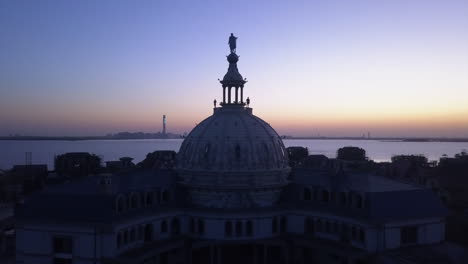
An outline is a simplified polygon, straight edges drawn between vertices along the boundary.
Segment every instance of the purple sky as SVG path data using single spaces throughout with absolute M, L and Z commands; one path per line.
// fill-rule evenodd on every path
M 168 116 L 168 131 L 185 133 L 212 112 L 212 100 L 222 95 L 218 79 L 227 71 L 228 37 L 232 31 L 238 38 L 239 70 L 248 80 L 244 95 L 251 97 L 254 113 L 274 126 L 280 134 L 303 135 L 357 136 L 369 131 L 375 136 L 468 136 L 468 1 L 198 1 L 0 1 L 0 135 L 16 134 L 33 135 L 99 135 L 121 131 L 137 131 L 154 132 L 162 130 L 162 114 Z

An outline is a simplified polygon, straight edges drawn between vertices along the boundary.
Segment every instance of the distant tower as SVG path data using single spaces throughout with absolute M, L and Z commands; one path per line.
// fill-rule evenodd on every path
M 163 133 L 162 131 L 163 135 L 166 135 L 166 115 L 163 115 Z

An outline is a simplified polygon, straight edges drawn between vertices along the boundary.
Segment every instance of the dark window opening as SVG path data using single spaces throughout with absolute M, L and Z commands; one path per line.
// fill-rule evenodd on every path
M 326 190 L 322 190 L 322 201 L 325 202 L 329 202 L 329 192 Z
M 346 195 L 344 192 L 340 192 L 340 202 L 342 205 L 346 205 L 347 202 Z
M 162 199 L 161 199 L 163 203 L 165 203 L 169 201 L 169 192 L 167 190 L 163 190 L 165 191 L 162 191 Z
M 365 243 L 365 231 L 361 228 L 359 231 L 359 240 L 361 243 Z
M 314 223 L 312 219 L 308 218 L 306 218 L 305 221 L 304 226 L 304 230 L 305 234 L 313 234 L 315 230 L 314 229 Z
M 198 233 L 200 234 L 204 234 L 205 230 L 205 228 L 204 221 L 200 219 L 198 221 Z
M 284 233 L 287 232 L 287 219 L 284 217 L 282 217 L 280 221 L 280 232 Z
M 167 222 L 165 219 L 163 222 L 162 220 L 161 227 L 161 233 L 166 233 L 168 229 Z
M 146 199 L 146 205 L 149 206 L 153 204 L 154 200 L 154 193 L 152 192 L 148 193 L 147 192 Z
M 153 231 L 153 226 L 151 224 L 147 224 L 144 229 L 144 241 L 147 242 L 152 241 Z
M 361 196 L 362 195 L 357 195 L 356 198 L 356 207 L 359 208 L 363 208 L 363 200 Z
M 308 188 L 304 188 L 303 196 L 303 200 L 307 201 L 311 200 L 311 193 L 309 189 Z
M 171 221 L 171 234 L 176 235 L 180 234 L 180 221 L 176 218 Z
M 73 241 L 71 237 L 54 237 L 53 239 L 53 243 L 54 253 L 64 253 L 71 254 L 72 252 L 73 245 Z
M 136 195 L 132 195 L 131 202 L 131 208 L 133 209 L 138 208 L 138 201 L 139 203 L 138 199 L 139 200 L 137 195 L 135 194 Z
M 192 218 L 190 221 L 190 226 L 189 228 L 191 233 L 195 233 L 195 224 L 196 224 L 194 219 Z
M 272 224 L 272 233 L 274 233 L 274 234 L 278 232 L 278 224 L 276 216 L 274 219 L 273 217 Z
M 237 221 L 236 224 L 236 236 L 242 236 L 242 231 L 243 233 L 242 227 L 242 223 L 241 221 Z
M 119 249 L 122 244 L 122 237 L 121 233 L 118 233 L 117 238 L 117 249 L 118 247 Z
M 246 235 L 248 236 L 252 236 L 253 234 L 253 226 L 251 221 L 250 220 L 246 222 Z
M 402 227 L 400 237 L 401 235 L 401 244 L 410 244 L 417 243 L 418 241 L 418 230 L 416 226 L 411 226 L 407 227 Z
M 232 223 L 229 221 L 228 220 L 225 224 L 225 235 L 228 237 L 232 236 Z
M 72 259 L 68 258 L 59 258 L 55 257 L 53 261 L 53 264 L 72 264 Z

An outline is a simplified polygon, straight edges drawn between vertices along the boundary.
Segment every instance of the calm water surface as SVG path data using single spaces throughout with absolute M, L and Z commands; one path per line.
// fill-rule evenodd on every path
M 49 169 L 53 169 L 53 164 L 54 156 L 68 152 L 90 152 L 100 156 L 104 161 L 115 160 L 121 157 L 128 156 L 134 158 L 136 163 L 144 159 L 147 153 L 157 150 L 171 150 L 178 151 L 183 139 L 150 139 L 148 140 L 100 140 L 78 141 L 10 141 L 6 140 L 0 141 L 0 169 L 8 169 L 17 164 L 25 164 L 25 152 L 32 152 L 32 164 L 47 164 Z M 357 146 L 365 149 L 369 158 L 378 161 L 389 161 L 393 155 L 402 154 L 421 154 L 426 156 L 430 160 L 437 160 L 444 154 L 451 156 L 462 151 L 468 149 L 468 142 L 410 142 L 367 140 L 321 140 L 317 139 L 305 140 L 297 140 L 289 139 L 284 141 L 285 146 L 303 146 L 308 148 L 311 154 L 321 154 L 331 157 L 335 157 L 338 148 L 346 146 Z

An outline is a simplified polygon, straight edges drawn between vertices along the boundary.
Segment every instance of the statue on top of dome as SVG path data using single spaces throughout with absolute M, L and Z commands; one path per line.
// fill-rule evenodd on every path
M 232 32 L 230 38 L 229 36 L 229 41 L 228 43 L 230 47 L 231 53 L 235 53 L 236 51 L 236 43 L 237 37 L 234 36 Z

